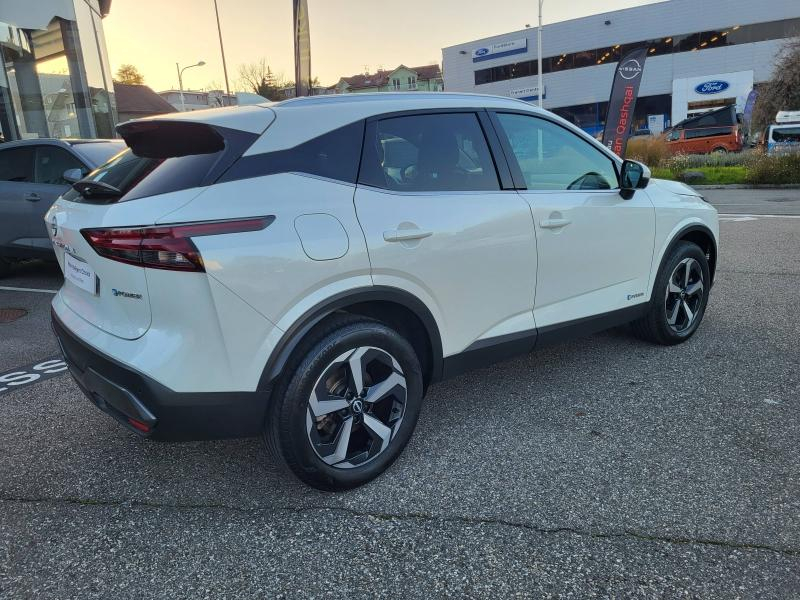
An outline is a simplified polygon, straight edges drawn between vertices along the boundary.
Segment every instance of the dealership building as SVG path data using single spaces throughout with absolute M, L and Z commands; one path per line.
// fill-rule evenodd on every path
M 101 19 L 109 12 L 111 0 L 0 0 L 0 141 L 44 137 L 75 138 L 113 138 L 116 119 L 116 103 Z
M 733 103 L 743 112 L 749 92 L 771 78 L 776 58 L 788 39 L 800 35 L 800 0 L 670 0 L 546 25 L 542 27 L 543 105 L 594 135 L 603 129 L 616 63 L 630 50 L 643 46 L 648 48 L 633 124 L 635 130 L 649 129 L 657 131 L 694 114 Z M 527 29 L 443 48 L 444 86 L 446 90 L 503 95 L 534 102 L 538 100 L 537 28 Z

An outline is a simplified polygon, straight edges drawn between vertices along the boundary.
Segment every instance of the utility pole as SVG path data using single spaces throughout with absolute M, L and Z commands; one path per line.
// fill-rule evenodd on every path
M 538 16 L 537 39 L 538 84 L 538 104 L 540 108 L 543 108 L 543 96 L 544 94 L 543 81 L 542 45 L 542 10 L 543 0 L 538 0 Z
M 223 68 L 225 81 L 226 91 L 227 95 L 230 96 L 230 90 L 227 69 L 222 35 L 221 30 L 218 8 L 217 4 L 217 0 L 214 0 L 214 5 L 217 23 L 220 46 Z

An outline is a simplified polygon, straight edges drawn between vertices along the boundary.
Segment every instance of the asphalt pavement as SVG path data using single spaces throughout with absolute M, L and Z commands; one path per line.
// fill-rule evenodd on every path
M 688 343 L 670 348 L 651 346 L 618 329 L 541 351 L 433 386 L 425 402 L 416 434 L 400 459 L 379 479 L 353 492 L 328 495 L 305 487 L 272 464 L 259 439 L 177 444 L 152 443 L 127 432 L 88 403 L 68 375 L 58 375 L 0 394 L 0 598 L 384 598 L 485 597 L 800 598 L 800 378 L 800 190 L 776 190 L 704 190 L 721 213 L 721 257 L 708 310 L 700 330 Z M 0 374 L 58 355 L 49 327 L 49 293 L 6 288 L 58 289 L 58 270 L 32 263 L 0 282 L 0 308 L 26 308 L 27 316 L 0 326 Z

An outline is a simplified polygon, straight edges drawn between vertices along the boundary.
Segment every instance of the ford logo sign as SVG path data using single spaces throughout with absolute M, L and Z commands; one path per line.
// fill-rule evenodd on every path
M 483 47 L 476 50 L 475 50 L 474 54 L 477 56 L 483 56 L 489 53 L 490 52 L 489 48 L 487 48 Z
M 729 83 L 725 81 L 719 81 L 715 80 L 705 82 L 698 85 L 694 88 L 696 93 L 703 94 L 716 94 L 726 90 L 730 87 Z

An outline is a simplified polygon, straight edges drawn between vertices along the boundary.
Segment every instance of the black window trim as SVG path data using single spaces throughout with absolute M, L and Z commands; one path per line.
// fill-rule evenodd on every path
M 232 164 L 228 165 L 220 175 L 214 177 L 212 183 L 222 183 L 271 175 L 291 173 L 352 186 L 357 184 L 363 152 L 365 119 L 360 118 L 321 133 L 287 148 L 248 155 L 246 151 L 252 143 L 243 148 Z M 355 177 L 331 177 L 295 168 L 288 168 L 286 163 L 291 162 L 291 157 L 303 146 L 335 132 L 356 126 L 361 129 L 359 139 L 360 146 L 357 150 L 358 162 Z
M 497 133 L 502 148 L 507 160 L 516 189 L 522 191 L 528 190 L 523 174 L 506 134 L 497 116 L 499 114 L 517 114 L 543 120 L 557 126 L 576 137 L 608 158 L 613 165 L 617 179 L 617 187 L 610 190 L 530 190 L 538 192 L 554 192 L 558 193 L 569 192 L 600 192 L 619 191 L 620 183 L 620 168 L 623 160 L 603 146 L 597 146 L 563 124 L 545 114 L 522 110 L 501 108 L 492 108 L 487 111 L 492 124 Z
M 487 108 L 477 106 L 475 107 L 448 107 L 425 109 L 403 110 L 377 114 L 366 118 L 357 178 L 357 186 L 362 187 L 367 187 L 371 189 L 399 195 L 406 194 L 424 195 L 439 194 L 452 194 L 495 193 L 505 191 L 512 191 L 516 189 L 506 156 L 494 127 L 489 119 Z M 362 180 L 362 173 L 367 145 L 367 140 L 373 139 L 376 134 L 376 126 L 379 121 L 401 117 L 438 114 L 461 114 L 470 113 L 475 115 L 487 145 L 493 164 L 498 183 L 499 189 L 492 190 L 432 191 L 417 191 L 389 190 L 385 188 L 377 187 L 368 182 Z

